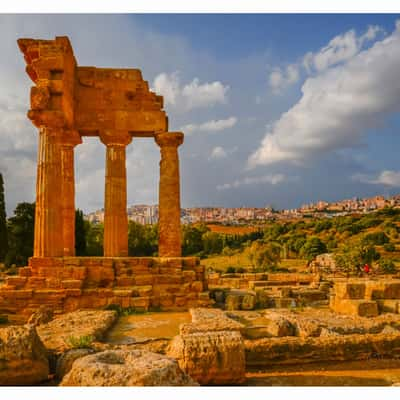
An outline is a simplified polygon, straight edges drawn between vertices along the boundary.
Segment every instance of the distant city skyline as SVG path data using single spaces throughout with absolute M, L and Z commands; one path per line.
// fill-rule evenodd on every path
M 291 209 L 321 199 L 331 202 L 346 198 L 391 195 L 400 191 L 400 166 L 398 160 L 400 117 L 400 14 L 294 14 L 194 15 L 188 14 L 106 15 L 9 15 L 0 15 L 0 88 L 0 172 L 4 175 L 7 215 L 11 216 L 17 202 L 34 201 L 38 131 L 26 117 L 31 83 L 24 70 L 25 65 L 16 43 L 19 37 L 49 38 L 70 36 L 79 65 L 140 68 L 153 90 L 163 96 L 171 130 L 183 131 L 187 138 L 180 149 L 182 207 L 216 206 L 233 207 L 262 207 L 269 204 L 275 208 Z M 104 203 L 104 145 L 94 138 L 84 138 L 84 142 L 76 148 L 76 206 L 86 212 L 102 208 Z M 134 139 L 127 149 L 128 203 L 157 204 L 159 148 L 152 140 Z
M 213 206 L 186 208 L 181 208 L 181 223 L 213 222 L 230 223 L 239 223 L 245 221 L 263 221 L 277 218 L 282 219 L 300 218 L 306 216 L 321 216 L 344 215 L 354 213 L 366 213 L 378 210 L 387 207 L 391 207 L 400 208 L 400 194 L 392 196 L 388 197 L 380 195 L 369 198 L 361 198 L 357 197 L 350 199 L 345 199 L 335 202 L 329 202 L 320 200 L 313 203 L 305 204 L 298 208 L 288 209 L 274 209 L 270 206 L 260 207 L 240 207 L 232 208 Z M 149 205 L 143 204 L 137 204 L 127 206 L 128 214 L 128 220 L 136 222 L 144 225 L 158 223 L 158 204 L 153 204 Z M 104 223 L 104 209 L 100 209 L 85 214 L 85 218 L 93 223 Z

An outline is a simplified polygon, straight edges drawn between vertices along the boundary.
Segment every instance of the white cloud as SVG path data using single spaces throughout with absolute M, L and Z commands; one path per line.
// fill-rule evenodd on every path
M 224 190 L 228 189 L 237 188 L 244 185 L 248 185 L 261 184 L 265 183 L 275 185 L 282 182 L 286 179 L 285 175 L 281 174 L 269 174 L 264 176 L 254 177 L 246 177 L 242 179 L 238 179 L 231 183 L 227 183 L 217 186 L 217 190 Z
M 228 149 L 224 149 L 224 148 L 220 146 L 217 146 L 213 148 L 210 155 L 209 160 L 216 159 L 222 159 L 226 158 L 236 152 L 238 149 L 239 148 L 235 147 Z
M 364 137 L 370 128 L 382 123 L 387 115 L 400 110 L 400 88 L 398 77 L 400 65 L 400 26 L 389 37 L 377 42 L 370 48 L 362 51 L 346 62 L 320 72 L 317 76 L 308 78 L 302 86 L 302 97 L 292 108 L 285 112 L 267 133 L 260 146 L 250 157 L 248 161 L 249 166 L 266 165 L 281 161 L 301 162 L 325 152 L 356 146 L 361 144 Z M 333 62 L 331 57 L 328 63 Z
M 227 93 L 229 89 L 229 86 L 224 86 L 221 82 L 217 81 L 200 84 L 200 80 L 198 78 L 194 78 L 190 83 L 182 86 L 180 81 L 179 72 L 175 72 L 171 74 L 161 73 L 154 80 L 152 90 L 159 94 L 164 96 L 165 104 L 177 108 L 188 111 L 195 108 L 210 107 L 219 104 L 224 104 L 228 102 Z
M 205 122 L 201 124 L 188 124 L 181 127 L 181 129 L 185 134 L 190 135 L 195 132 L 216 132 L 231 128 L 237 123 L 237 118 L 232 116 L 226 119 L 216 120 L 212 120 Z
M 227 152 L 220 146 L 216 146 L 218 147 L 214 147 L 211 153 L 210 158 L 213 159 L 219 159 L 226 158 L 227 156 Z
M 356 174 L 352 176 L 352 179 L 358 181 L 365 183 L 380 185 L 385 185 L 395 187 L 400 187 L 400 171 L 384 170 L 378 176 L 374 176 L 363 174 Z
M 282 90 L 299 81 L 301 68 L 303 68 L 307 74 L 318 73 L 324 71 L 330 67 L 346 61 L 352 58 L 361 51 L 365 43 L 372 41 L 380 34 L 385 32 L 380 26 L 374 25 L 370 25 L 362 35 L 357 36 L 355 31 L 351 30 L 335 37 L 325 46 L 315 53 L 311 52 L 306 53 L 298 63 L 288 65 L 285 70 L 281 68 L 277 67 L 269 74 L 269 84 L 274 94 L 280 94 Z
M 272 91 L 276 94 L 280 93 L 284 88 L 297 82 L 300 76 L 298 66 L 293 64 L 287 66 L 285 70 L 280 68 L 276 68 L 270 73 L 269 78 L 269 84 L 272 89 Z

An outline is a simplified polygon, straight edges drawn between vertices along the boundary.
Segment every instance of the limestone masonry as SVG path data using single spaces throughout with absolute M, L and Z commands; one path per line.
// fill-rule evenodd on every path
M 0 309 L 28 315 L 41 304 L 52 304 L 60 312 L 85 307 L 100 307 L 115 303 L 125 307 L 141 307 L 186 308 L 205 301 L 208 295 L 199 293 L 206 289 L 204 270 L 196 259 L 181 258 L 179 147 L 183 142 L 185 136 L 180 132 L 168 132 L 168 118 L 163 108 L 163 98 L 150 91 L 139 69 L 115 69 L 78 66 L 69 39 L 65 37 L 57 37 L 53 40 L 19 39 L 18 44 L 27 64 L 26 72 L 35 84 L 31 89 L 31 108 L 27 115 L 39 130 L 39 145 L 37 171 L 34 252 L 27 268 L 21 268 L 19 277 L 10 277 L 0 291 Z M 126 146 L 137 137 L 152 137 L 160 148 L 159 219 L 159 258 L 142 258 L 128 257 L 128 230 L 126 176 Z M 83 136 L 97 136 L 106 147 L 104 214 L 104 258 L 75 257 L 75 210 L 74 147 L 82 143 Z

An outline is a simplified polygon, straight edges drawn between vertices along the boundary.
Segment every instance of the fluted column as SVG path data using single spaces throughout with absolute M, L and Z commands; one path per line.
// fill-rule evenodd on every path
M 181 257 L 181 237 L 180 214 L 180 182 L 179 165 L 178 146 L 182 144 L 184 135 L 180 132 L 163 132 L 155 135 L 155 141 L 160 147 L 161 156 L 160 165 L 159 200 L 159 257 Z
M 126 161 L 126 146 L 130 143 L 131 138 L 128 134 L 124 134 L 120 132 L 108 132 L 101 135 L 101 139 L 106 146 L 106 164 L 104 214 L 104 256 L 109 257 L 122 257 L 128 255 L 128 228 L 127 205 Z
M 63 136 L 61 146 L 61 165 L 62 187 L 62 207 L 63 229 L 63 252 L 64 256 L 75 256 L 75 188 L 74 165 L 74 147 L 82 142 L 82 141 L 77 131 L 67 130 Z
M 57 257 L 63 255 L 63 234 L 62 201 L 61 158 L 61 148 L 59 142 L 59 136 L 60 132 L 54 129 L 42 127 L 39 131 L 39 145 L 37 169 L 36 198 L 35 218 L 34 241 L 34 257 Z

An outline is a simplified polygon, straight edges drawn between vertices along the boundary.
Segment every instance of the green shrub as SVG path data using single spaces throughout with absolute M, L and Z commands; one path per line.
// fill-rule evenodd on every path
M 236 268 L 232 266 L 229 266 L 228 268 L 227 266 L 226 273 L 234 273 L 236 272 Z
M 382 231 L 377 231 L 379 232 L 370 233 L 364 236 L 362 240 L 364 244 L 369 245 L 383 245 L 387 243 L 389 243 L 389 239 L 387 235 Z
M 82 348 L 91 348 L 92 346 L 92 342 L 93 342 L 95 338 L 91 335 L 79 336 L 72 336 L 72 335 L 67 338 L 67 343 L 70 347 L 75 349 Z
M 397 272 L 397 270 L 393 261 L 385 259 L 381 259 L 383 260 L 380 260 L 379 265 L 381 272 L 385 274 L 393 274 Z
M 0 315 L 0 325 L 3 324 L 5 324 L 9 322 L 8 317 L 7 315 Z
M 392 252 L 396 251 L 396 246 L 392 243 L 387 243 L 383 245 L 383 249 L 388 252 Z
M 239 268 L 236 268 L 236 272 L 239 273 L 245 273 L 246 272 L 245 268 L 241 267 L 237 267 Z

